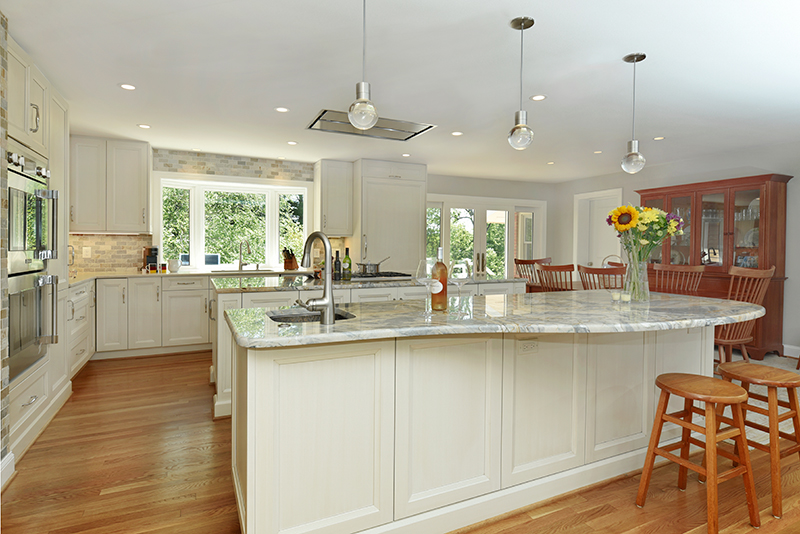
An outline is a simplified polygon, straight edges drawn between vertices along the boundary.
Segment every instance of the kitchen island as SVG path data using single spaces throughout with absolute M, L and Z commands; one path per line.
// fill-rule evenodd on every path
M 689 372 L 711 375 L 714 325 L 753 319 L 765 313 L 760 306 L 699 297 L 653 294 L 651 302 L 613 305 L 606 291 L 465 297 L 461 312 L 422 318 L 423 301 L 341 305 L 355 317 L 326 327 L 315 323 L 280 324 L 269 319 L 266 309 L 242 309 L 225 312 L 233 343 L 233 474 L 242 530 L 248 534 L 316 532 L 325 533 L 366 532 L 443 533 L 642 467 L 656 402 L 655 376 L 664 372 Z M 673 428 L 664 434 L 665 440 L 678 435 Z

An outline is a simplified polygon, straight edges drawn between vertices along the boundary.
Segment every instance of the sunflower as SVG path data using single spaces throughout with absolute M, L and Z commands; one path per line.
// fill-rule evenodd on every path
M 637 226 L 639 218 L 639 213 L 634 206 L 621 206 L 610 212 L 611 219 L 617 231 L 621 233 Z

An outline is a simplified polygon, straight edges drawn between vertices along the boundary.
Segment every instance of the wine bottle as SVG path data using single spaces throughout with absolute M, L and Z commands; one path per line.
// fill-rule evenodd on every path
M 447 311 L 447 281 L 448 275 L 447 268 L 443 262 L 443 249 L 439 246 L 438 253 L 438 260 L 432 269 L 431 277 L 435 280 L 431 287 L 431 309 L 435 311 Z
M 349 249 L 347 246 L 345 250 L 345 255 L 342 264 L 342 279 L 347 281 L 351 280 L 352 276 L 351 259 L 349 255 Z
M 342 264 L 339 257 L 339 251 L 337 250 L 335 255 L 335 259 L 333 265 L 333 281 L 337 281 L 341 280 L 342 274 Z

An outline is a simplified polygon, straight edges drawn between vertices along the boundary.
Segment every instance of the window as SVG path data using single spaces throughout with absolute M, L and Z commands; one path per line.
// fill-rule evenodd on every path
M 162 259 L 180 259 L 182 264 L 197 267 L 213 265 L 223 269 L 238 267 L 240 248 L 244 262 L 271 267 L 282 267 L 282 249 L 290 249 L 297 254 L 301 254 L 306 235 L 307 219 L 306 207 L 311 184 L 284 185 L 285 182 L 258 180 L 257 184 L 251 179 L 222 178 L 215 177 L 214 181 L 198 177 L 193 179 L 162 175 L 159 202 L 156 212 L 161 215 L 160 234 L 156 236 L 156 242 L 160 242 Z

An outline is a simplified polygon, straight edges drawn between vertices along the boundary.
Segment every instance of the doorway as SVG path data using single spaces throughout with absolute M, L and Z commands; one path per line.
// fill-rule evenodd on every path
M 574 195 L 573 262 L 577 265 L 584 265 L 594 267 L 601 267 L 604 259 L 610 256 L 616 256 L 620 258 L 622 253 L 620 241 L 616 236 L 616 232 L 606 224 L 606 219 L 609 212 L 622 204 L 622 188 L 578 194 Z M 616 258 L 612 261 L 622 261 Z

